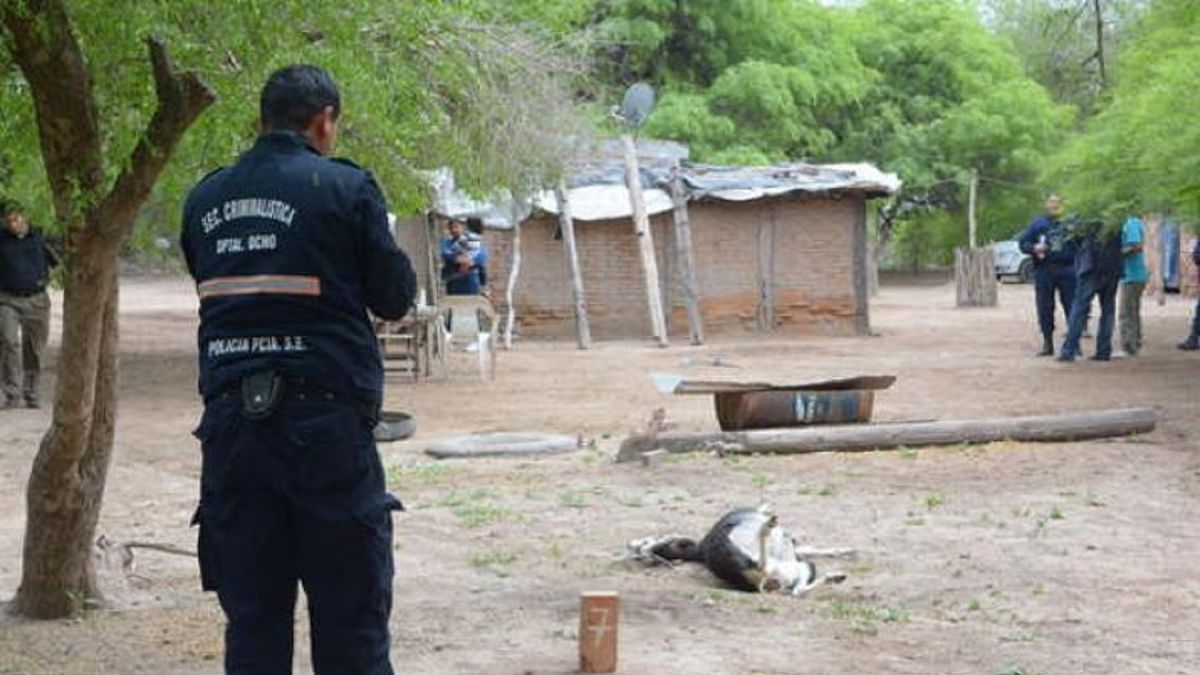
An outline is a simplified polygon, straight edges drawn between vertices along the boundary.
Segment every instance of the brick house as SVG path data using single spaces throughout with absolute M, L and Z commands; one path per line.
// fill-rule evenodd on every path
M 687 166 L 681 172 L 687 194 L 697 292 L 705 330 L 710 336 L 764 332 L 830 335 L 861 335 L 869 332 L 866 205 L 870 198 L 889 194 L 899 186 L 895 177 L 865 165 L 814 166 L 798 164 L 760 169 Z M 569 191 L 591 334 L 597 339 L 642 338 L 651 335 L 642 269 L 625 187 L 609 183 L 608 189 L 577 202 L 576 189 Z M 555 200 L 543 197 L 520 223 L 521 264 L 514 292 L 517 333 L 524 337 L 563 338 L 574 336 L 573 299 Z M 676 256 L 672 210 L 653 171 L 643 171 L 664 307 L 671 337 L 687 337 L 688 329 Z M 502 311 L 513 256 L 514 228 L 493 220 L 483 236 L 493 258 L 487 272 L 493 300 Z M 428 254 L 419 224 L 401 228 L 401 244 L 421 257 Z

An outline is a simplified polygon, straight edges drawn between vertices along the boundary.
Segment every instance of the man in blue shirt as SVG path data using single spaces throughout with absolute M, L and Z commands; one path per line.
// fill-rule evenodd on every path
M 1069 316 L 1075 295 L 1076 275 L 1074 267 L 1077 246 L 1070 236 L 1071 220 L 1065 217 L 1065 208 L 1062 198 L 1056 194 L 1050 194 L 1045 201 L 1046 213 L 1032 221 L 1018 239 L 1020 249 L 1033 257 L 1035 296 L 1039 326 L 1044 341 L 1039 356 L 1052 356 L 1054 352 L 1053 334 L 1054 330 L 1054 301 L 1056 292 L 1065 315 Z
M 1131 214 L 1125 221 L 1122 227 L 1121 239 L 1123 262 L 1123 275 L 1121 283 L 1119 309 L 1120 345 L 1125 354 L 1132 356 L 1139 352 L 1142 342 L 1142 334 L 1140 314 L 1141 300 L 1148 277 L 1148 270 L 1143 249 L 1145 237 L 1143 221 Z
M 447 223 L 447 237 L 441 241 L 441 255 L 443 262 L 442 278 L 446 282 L 447 295 L 479 295 L 484 285 L 486 264 L 488 260 L 488 252 L 479 235 L 466 229 L 465 225 L 461 220 L 453 219 Z
M 1080 341 L 1087 321 L 1088 313 L 1093 297 L 1098 299 L 1101 311 L 1095 345 L 1095 353 L 1090 359 L 1097 361 L 1109 361 L 1112 355 L 1112 336 L 1116 313 L 1115 308 L 1117 294 L 1122 273 L 1121 234 L 1116 228 L 1106 228 L 1100 221 L 1077 224 L 1071 235 L 1079 240 L 1075 261 L 1076 287 L 1068 323 L 1068 330 L 1058 360 L 1071 363 L 1080 354 Z

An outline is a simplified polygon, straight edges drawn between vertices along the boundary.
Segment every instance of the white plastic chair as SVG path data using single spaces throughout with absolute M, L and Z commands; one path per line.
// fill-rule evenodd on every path
M 441 308 L 450 314 L 450 327 L 445 341 L 450 350 L 476 352 L 481 378 L 491 381 L 495 376 L 495 347 L 494 332 L 497 326 L 496 313 L 489 300 L 482 296 L 445 296 L 440 303 Z M 485 321 L 487 325 L 486 331 L 483 325 Z

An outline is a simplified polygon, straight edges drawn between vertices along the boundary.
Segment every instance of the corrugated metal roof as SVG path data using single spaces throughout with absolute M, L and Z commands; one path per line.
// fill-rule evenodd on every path
M 638 141 L 640 172 L 648 213 L 652 215 L 672 210 L 672 203 L 667 191 L 673 167 L 682 164 L 679 169 L 688 201 L 714 200 L 744 202 L 798 193 L 860 192 L 869 197 L 887 196 L 899 190 L 902 183 L 896 174 L 884 172 L 868 163 L 812 164 L 803 162 L 761 167 L 718 166 L 686 163 L 687 148 L 677 143 L 657 141 Z M 632 218 L 619 143 L 609 141 L 603 144 L 590 161 L 577 163 L 567 180 L 572 216 L 580 222 Z M 520 205 L 506 192 L 499 192 L 484 200 L 476 200 L 456 188 L 451 171 L 442 168 L 430 176 L 436 199 L 432 209 L 439 215 L 458 218 L 479 217 L 487 227 L 506 229 L 535 213 L 557 214 L 559 210 L 554 192 L 546 189 Z

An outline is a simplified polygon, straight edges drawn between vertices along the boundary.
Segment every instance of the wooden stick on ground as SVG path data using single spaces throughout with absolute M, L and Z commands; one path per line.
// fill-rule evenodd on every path
M 649 450 L 663 449 L 673 453 L 712 450 L 735 454 L 771 453 L 788 454 L 831 451 L 859 451 L 967 443 L 974 444 L 1007 440 L 1033 442 L 1057 442 L 1145 433 L 1154 430 L 1157 420 L 1155 412 L 1147 407 L 1038 416 L 968 420 L 789 428 L 723 433 L 665 433 L 650 437 L 643 435 L 629 437 L 622 445 L 616 461 L 633 461 Z

